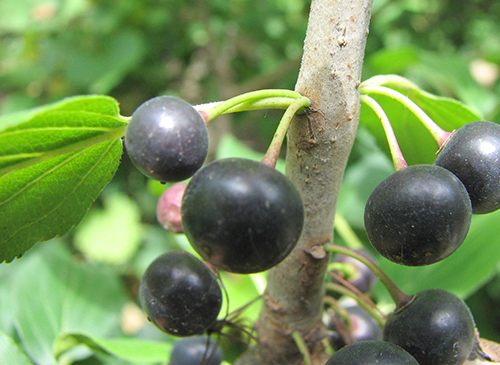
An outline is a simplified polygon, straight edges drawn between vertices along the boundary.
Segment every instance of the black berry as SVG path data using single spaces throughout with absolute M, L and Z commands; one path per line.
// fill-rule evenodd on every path
M 125 134 L 125 147 L 132 161 L 139 170 L 147 176 L 163 182 L 175 182 L 184 180 L 190 177 L 204 164 L 208 151 L 208 133 L 206 125 L 201 115 L 188 103 L 180 98 L 169 96 L 159 96 L 145 102 L 133 113 Z
M 421 364 L 444 365 L 456 365 L 463 364 L 467 359 L 473 348 L 475 341 L 475 326 L 472 314 L 466 304 L 457 296 L 447 291 L 439 289 L 431 289 L 416 294 L 410 302 L 397 310 L 389 316 L 384 329 L 384 340 L 397 344 L 410 353 Z
M 478 121 L 466 125 L 457 130 L 446 144 L 436 159 L 435 163 L 451 171 L 460 179 L 467 189 L 472 203 L 473 213 L 482 214 L 492 212 L 500 208 L 500 124 L 484 121 Z
M 162 255 L 152 262 L 142 277 L 139 288 L 139 298 L 141 306 L 148 318 L 152 322 L 161 330 L 169 334 L 182 337 L 201 334 L 215 322 L 221 308 L 222 296 L 221 290 L 215 277 L 204 263 L 187 252 L 179 251 L 173 251 Z
M 297 243 L 303 227 L 304 211 L 301 197 L 292 182 L 281 173 L 270 167 L 256 161 L 238 158 L 231 158 L 212 162 L 196 173 L 190 181 L 184 195 L 181 208 L 183 228 L 194 249 L 205 259 L 221 270 L 244 274 L 264 271 L 276 265 L 288 255 Z
M 364 218 L 366 230 L 370 241 L 375 249 L 382 255 L 392 261 L 401 264 L 411 266 L 428 265 L 439 261 L 449 256 L 462 244 L 469 230 L 472 212 L 470 199 L 464 186 L 456 176 L 440 166 L 432 165 L 415 165 L 403 169 L 396 172 L 380 183 L 371 194 L 366 205 Z
M 325 365 L 420 365 L 410 354 L 400 347 L 391 343 L 383 341 L 377 341 L 362 341 L 344 347 L 331 356 Z
M 177 341 L 176 342 L 171 353 L 169 365 L 220 365 L 223 357 L 221 349 L 216 342 L 207 336 L 194 336 L 192 337 L 184 338 Z

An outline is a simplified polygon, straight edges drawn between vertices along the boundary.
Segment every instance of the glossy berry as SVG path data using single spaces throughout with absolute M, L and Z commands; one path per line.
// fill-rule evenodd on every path
M 187 252 L 179 251 L 173 251 L 162 255 L 152 262 L 142 277 L 139 288 L 139 298 L 141 306 L 150 321 L 156 325 L 159 329 L 169 334 L 180 337 L 201 334 L 215 322 L 220 311 L 222 300 L 222 294 L 218 283 L 208 267 L 200 260 Z
M 367 293 L 372 289 L 376 282 L 376 275 L 365 265 L 359 261 L 349 256 L 338 254 L 334 257 L 334 262 L 338 262 L 350 265 L 350 275 L 344 278 L 356 288 L 363 293 Z M 373 261 L 375 261 L 374 257 L 370 252 L 365 249 L 358 249 L 357 252 L 368 258 Z
M 169 96 L 160 96 L 149 100 L 139 106 L 132 115 L 125 134 L 125 147 L 133 163 L 144 175 L 163 182 L 175 182 L 184 180 L 190 177 L 204 164 L 208 151 L 208 133 L 206 125 L 201 115 L 188 103 L 180 98 Z
M 169 365 L 220 365 L 223 357 L 221 349 L 215 341 L 207 336 L 195 336 L 181 339 L 175 342 L 170 358 Z
M 256 161 L 238 158 L 215 160 L 196 173 L 190 181 L 185 192 L 181 208 L 183 228 L 191 244 L 200 255 L 219 269 L 242 274 L 264 271 L 276 265 L 288 255 L 297 243 L 303 227 L 304 213 L 301 197 L 292 182 L 281 173 L 270 167 Z
M 391 343 L 383 341 L 362 341 L 344 347 L 331 356 L 325 365 L 420 365 L 410 354 L 400 347 Z
M 156 213 L 158 222 L 167 230 L 177 233 L 183 233 L 181 218 L 181 204 L 183 195 L 186 188 L 187 184 L 183 183 L 178 183 L 171 186 L 164 191 L 158 200 Z
M 500 124 L 484 121 L 478 121 L 466 125 L 457 130 L 443 148 L 434 163 L 451 171 L 460 179 L 467 189 L 472 203 L 473 213 L 480 214 L 492 212 L 500 208 Z
M 472 314 L 466 304 L 458 297 L 452 293 L 439 289 L 431 289 L 416 294 L 410 302 L 390 315 L 384 328 L 384 340 L 397 344 L 410 353 L 421 364 L 446 365 L 459 365 L 465 362 L 472 350 L 475 342 L 475 326 Z
M 334 349 L 339 349 L 350 343 L 371 340 L 382 340 L 382 328 L 374 318 L 363 308 L 357 305 L 353 305 L 345 307 L 350 319 L 350 326 L 347 326 L 341 317 L 337 314 L 332 317 L 330 322 L 327 324 L 327 328 L 338 334 L 331 337 L 330 339 L 330 343 Z
M 375 249 L 382 255 L 392 261 L 401 264 L 411 266 L 429 265 L 444 259 L 454 252 L 463 242 L 469 230 L 472 212 L 470 199 L 464 186 L 456 176 L 440 166 L 432 165 L 415 165 L 403 169 L 396 172 L 380 183 L 371 194 L 366 205 L 364 218 L 366 230 L 370 241 Z

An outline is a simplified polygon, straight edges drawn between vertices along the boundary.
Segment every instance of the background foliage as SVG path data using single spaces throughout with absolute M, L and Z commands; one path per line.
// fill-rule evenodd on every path
M 111 95 L 119 101 L 122 115 L 130 115 L 141 102 L 160 94 L 178 95 L 193 103 L 219 100 L 245 91 L 263 88 L 293 88 L 298 72 L 310 2 L 299 0 L 192 0 L 188 1 L 170 0 L 5 0 L 0 3 L 0 115 L 48 103 L 70 95 L 98 93 Z M 0 265 L 0 359 L 15 359 L 8 363 L 28 364 L 35 359 L 40 363 L 150 363 L 164 360 L 174 339 L 163 335 L 146 323 L 136 304 L 137 282 L 146 266 L 159 254 L 172 249 L 191 250 L 184 237 L 166 232 L 157 224 L 155 216 L 156 199 L 166 187 L 142 177 L 125 155 L 116 175 L 79 226 L 60 239 L 37 245 L 20 260 Z M 493 0 L 460 1 L 402 0 L 375 0 L 363 77 L 392 73 L 404 75 L 429 92 L 460 99 L 488 119 L 500 123 L 500 2 Z M 432 266 L 417 276 L 411 268 L 404 277 L 398 267 L 381 260 L 385 270 L 409 291 L 436 286 L 449 288 L 468 299 L 483 337 L 500 341 L 500 278 L 498 265 L 487 252 L 477 252 L 469 243 L 455 261 Z M 390 163 L 367 130 L 360 128 L 339 201 L 339 210 L 366 244 L 361 220 L 364 204 L 372 188 L 393 170 Z M 259 158 L 274 131 L 279 115 L 275 112 L 255 112 L 223 117 L 210 125 L 212 157 L 239 156 Z M 230 294 L 232 310 L 239 307 L 262 291 L 265 281 L 264 275 L 241 276 L 225 275 L 224 280 Z M 490 240 L 499 242 L 498 214 L 475 218 L 471 241 Z M 239 347 L 232 345 L 227 352 L 227 361 L 238 355 Z M 257 303 L 244 313 L 251 319 L 259 313 Z M 380 304 L 385 304 L 384 291 L 376 289 Z M 142 340 L 150 340 L 148 352 L 143 351 Z

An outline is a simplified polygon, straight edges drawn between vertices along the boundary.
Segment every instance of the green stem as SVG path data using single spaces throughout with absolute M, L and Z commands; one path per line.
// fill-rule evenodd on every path
M 384 314 L 380 311 L 376 305 L 368 296 L 364 294 L 357 288 L 342 277 L 334 272 L 327 273 L 336 281 L 346 288 L 354 295 L 358 298 L 364 303 L 367 304 L 365 308 L 377 321 L 381 320 L 381 321 L 385 322 L 386 318 Z
M 265 164 L 274 168 L 276 165 L 283 142 L 290 124 L 295 115 L 298 111 L 311 105 L 311 100 L 306 97 L 300 97 L 291 103 L 285 112 L 278 126 L 275 134 L 261 162 Z
M 339 315 L 344 321 L 347 327 L 351 329 L 352 323 L 351 318 L 347 310 L 339 305 L 339 303 L 333 297 L 329 296 L 325 296 L 323 299 L 324 303 L 326 304 L 333 309 L 335 313 Z
M 374 99 L 367 95 L 361 95 L 360 99 L 361 103 L 365 104 L 372 109 L 379 119 L 383 127 L 389 146 L 390 151 L 392 158 L 393 163 L 396 170 L 400 170 L 408 166 L 405 160 L 403 155 L 391 124 L 386 114 L 383 109 Z
M 355 250 L 363 248 L 363 244 L 362 243 L 348 222 L 345 218 L 338 210 L 335 214 L 335 227 L 334 225 L 335 230 L 346 243 L 349 248 Z
M 292 338 L 293 338 L 300 352 L 303 356 L 304 361 L 304 365 L 312 365 L 311 356 L 306 344 L 299 331 L 294 331 L 292 334 Z
M 435 140 L 439 147 L 445 142 L 450 133 L 445 131 L 440 127 L 417 105 L 407 97 L 395 90 L 384 86 L 365 86 L 367 85 L 361 87 L 360 92 L 364 95 L 380 95 L 388 97 L 400 103 L 413 113 L 416 118 L 423 124 Z
M 343 277 L 350 278 L 354 277 L 359 271 L 359 269 L 356 269 L 354 264 L 352 263 L 340 262 L 330 262 L 327 267 L 327 271 L 335 271 L 343 273 Z
M 409 296 L 402 292 L 395 284 L 373 261 L 359 253 L 355 251 L 345 247 L 334 244 L 325 244 L 325 250 L 329 252 L 339 253 L 344 255 L 349 256 L 359 261 L 367 266 L 377 277 L 387 289 L 396 306 L 400 307 L 411 300 L 411 296 Z
M 194 107 L 201 113 L 207 124 L 212 120 L 221 114 L 249 110 L 274 109 L 285 109 L 296 99 L 301 98 L 300 94 L 294 91 L 283 89 L 270 89 L 268 90 L 259 90 L 246 93 L 236 96 L 225 101 L 198 105 Z
M 374 309 L 373 303 L 358 295 L 352 291 L 345 287 L 339 284 L 329 282 L 324 284 L 326 289 L 349 297 L 353 299 L 363 308 L 383 327 L 385 324 L 386 318 L 378 309 Z

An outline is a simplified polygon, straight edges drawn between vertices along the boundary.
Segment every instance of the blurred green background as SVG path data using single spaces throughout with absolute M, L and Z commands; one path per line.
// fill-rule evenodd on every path
M 297 79 L 310 2 L 298 0 L 20 0 L 1 0 L 0 5 L 0 115 L 40 105 L 71 95 L 98 93 L 111 95 L 120 102 L 122 114 L 128 116 L 145 100 L 163 94 L 177 95 L 194 104 L 225 99 L 246 91 L 267 88 L 293 88 Z M 155 220 L 156 201 L 166 186 L 148 180 L 138 172 L 125 155 L 117 175 L 88 213 L 81 225 L 60 239 L 37 245 L 22 259 L 0 267 L 0 345 L 11 340 L 33 358 L 50 354 L 52 341 L 63 332 L 86 331 L 77 325 L 60 323 L 55 327 L 23 317 L 23 309 L 29 308 L 36 299 L 25 295 L 36 277 L 46 279 L 43 284 L 49 293 L 58 286 L 51 281 L 58 270 L 48 268 L 49 264 L 83 272 L 78 290 L 83 290 L 98 280 L 85 279 L 89 272 L 100 272 L 109 286 L 87 294 L 94 298 L 107 297 L 110 311 L 117 310 L 107 329 L 96 336 L 112 337 L 124 336 L 173 342 L 145 323 L 136 305 L 137 282 L 149 262 L 162 252 L 173 249 L 190 249 L 184 237 L 164 231 Z M 363 79 L 379 74 L 395 73 L 407 77 L 427 91 L 458 99 L 478 110 L 488 120 L 500 123 L 500 2 L 496 0 L 374 0 L 373 16 L 367 45 Z M 225 116 L 211 124 L 211 158 L 240 155 L 257 158 L 265 149 L 280 118 L 280 112 L 268 111 Z M 349 185 L 339 203 L 339 208 L 365 243 L 361 212 L 368 192 L 391 171 L 390 163 L 361 127 L 345 178 Z M 497 273 L 464 292 L 483 336 L 500 342 L 500 277 Z M 265 284 L 265 276 L 227 276 L 226 281 L 233 310 L 256 296 Z M 76 346 L 59 362 L 117 363 L 112 351 L 90 350 Z M 26 333 L 28 326 L 52 327 L 40 334 Z M 247 317 L 256 318 L 259 304 L 250 307 Z M 46 315 L 57 313 L 57 295 Z M 41 338 L 47 339 L 44 347 L 36 342 Z M 451 273 L 458 282 L 461 272 Z M 238 348 L 227 359 L 238 355 Z M 102 320 L 96 315 L 96 327 Z M 68 318 L 79 315 L 76 310 Z M 11 290 L 15 283 L 19 290 Z

